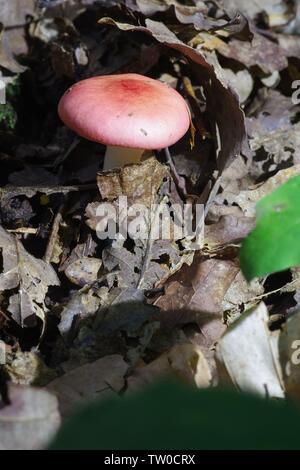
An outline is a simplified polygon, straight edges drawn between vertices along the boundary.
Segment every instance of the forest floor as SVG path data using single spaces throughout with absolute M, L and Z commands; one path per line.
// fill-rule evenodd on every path
M 3 400 L 10 401 L 11 415 L 20 413 L 17 403 L 21 400 L 25 408 L 35 395 L 35 412 L 47 415 L 53 392 L 57 394 L 61 416 L 68 416 L 78 405 L 95 397 L 127 393 L 170 373 L 200 388 L 207 388 L 229 379 L 242 390 L 249 390 L 267 396 L 300 398 L 300 372 L 289 360 L 287 350 L 300 333 L 299 308 L 300 272 L 298 267 L 247 282 L 240 269 L 239 252 L 241 242 L 255 226 L 255 204 L 300 171 L 300 101 L 297 91 L 300 85 L 300 8 L 298 2 L 274 0 L 251 2 L 244 0 L 194 1 L 154 0 L 62 0 L 34 1 L 0 0 L 1 16 L 0 45 L 0 82 L 6 85 L 0 92 L 0 128 L 0 240 L 1 256 L 0 291 L 0 357 L 3 362 L 0 377 Z M 58 102 L 66 90 L 77 81 L 94 76 L 136 72 L 167 83 L 184 97 L 191 110 L 192 127 L 185 137 L 167 151 L 157 151 L 142 163 L 101 173 L 106 146 L 78 137 L 60 121 L 57 111 Z M 159 223 L 159 216 L 150 220 L 147 239 L 100 240 L 97 231 L 101 209 L 107 201 L 116 207 L 119 195 L 127 197 L 128 205 L 142 204 L 148 208 L 160 204 L 196 207 L 205 204 L 205 223 L 202 242 L 196 247 L 189 237 L 151 240 L 150 235 Z M 15 448 L 43 446 L 45 436 L 44 427 L 32 442 L 24 442 L 24 432 L 15 432 Z M 251 321 L 240 323 L 238 328 L 226 330 L 248 311 Z M 36 395 L 41 389 L 50 391 L 47 403 Z M 48 422 L 50 428 L 57 428 L 58 412 Z M 1 430 L 0 446 L 6 447 L 5 434 Z M 284 335 L 283 351 L 278 345 L 280 335 Z M 294 321 L 292 331 L 287 325 L 288 317 Z

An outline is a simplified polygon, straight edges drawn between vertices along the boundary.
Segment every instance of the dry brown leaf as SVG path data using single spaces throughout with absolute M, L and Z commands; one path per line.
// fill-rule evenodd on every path
M 60 416 L 56 397 L 52 394 L 45 390 L 26 386 L 9 384 L 8 392 L 11 404 L 0 407 L 0 450 L 25 450 L 42 449 L 48 444 L 58 429 L 60 424 Z
M 279 43 L 279 44 L 284 51 L 287 57 L 293 57 L 298 58 L 300 55 L 300 40 L 299 36 L 295 35 L 279 34 L 277 36 Z
M 141 13 L 147 17 L 152 16 L 158 12 L 164 12 L 168 10 L 172 7 L 174 7 L 175 13 L 179 21 L 181 21 L 180 16 L 181 14 L 182 18 L 182 22 L 184 22 L 185 18 L 189 18 L 188 23 L 192 23 L 196 22 L 203 20 L 203 13 L 207 13 L 208 9 L 203 1 L 198 1 L 196 6 L 189 6 L 183 5 L 176 0 L 126 0 L 128 7 L 133 10 Z
M 219 247 L 230 244 L 237 243 L 244 239 L 255 226 L 255 218 L 250 217 L 246 217 L 242 215 L 239 217 L 235 215 L 227 215 L 222 217 L 215 223 L 205 226 L 204 237 L 205 246 L 212 250 Z
M 287 162 L 292 162 L 296 164 L 300 162 L 299 141 L 299 123 L 294 123 L 294 119 L 300 109 L 299 105 L 294 104 L 291 96 L 285 96 L 275 90 L 269 90 L 263 89 L 258 94 L 256 100 L 253 101 L 250 112 L 250 116 L 247 120 L 247 126 L 250 139 L 251 148 L 254 152 L 258 153 L 261 148 L 265 153 L 265 157 L 259 165 L 259 161 L 252 167 L 251 172 L 254 176 L 258 177 L 266 172 L 266 163 L 268 163 L 270 173 L 280 167 L 287 166 Z
M 175 375 L 188 382 L 195 385 L 199 388 L 206 388 L 211 385 L 213 377 L 213 365 L 204 354 L 200 347 L 190 343 L 174 345 L 170 350 L 164 353 L 150 364 L 136 367 L 127 380 L 129 391 L 134 390 L 149 384 L 160 378 L 171 375 Z
M 41 260 L 36 258 L 27 252 L 19 240 L 15 237 L 7 232 L 0 226 L 0 248 L 2 249 L 3 263 L 3 272 L 0 276 L 0 290 L 9 290 L 19 287 L 19 292 L 10 298 L 10 305 L 8 309 L 13 315 L 14 320 L 23 326 L 26 326 L 26 320 L 30 317 L 36 315 L 44 322 L 44 317 L 47 310 L 44 302 L 49 286 L 58 286 L 60 282 L 52 266 Z
M 235 386 L 242 391 L 254 393 L 267 397 L 271 397 L 284 398 L 284 393 L 279 368 L 279 364 L 276 363 L 276 357 L 272 334 L 268 327 L 269 316 L 268 311 L 264 303 L 260 303 L 257 307 L 252 310 L 246 312 L 228 328 L 223 336 L 219 341 L 217 345 L 217 359 L 220 365 L 220 372 L 226 370 Z
M 71 282 L 78 285 L 82 287 L 93 282 L 97 280 L 99 269 L 101 268 L 102 262 L 99 258 L 86 257 L 82 257 L 71 263 L 68 266 L 65 270 L 65 274 Z
M 127 165 L 122 168 L 118 168 L 113 170 L 98 174 L 97 181 L 100 194 L 103 200 L 113 201 L 122 195 L 126 195 L 128 199 L 128 205 L 136 203 L 142 204 L 149 207 L 157 200 L 157 193 L 164 179 L 169 177 L 168 167 L 158 162 L 156 158 L 150 157 L 141 164 Z
M 99 307 L 101 303 L 101 297 L 106 295 L 108 290 L 106 287 L 90 286 L 84 286 L 84 287 L 74 294 L 72 295 L 70 299 L 64 307 L 61 313 L 61 319 L 59 325 L 59 330 L 62 335 L 68 335 L 71 331 L 72 326 L 74 326 L 74 322 L 78 323 L 82 320 L 95 314 Z
M 201 255 L 197 254 L 191 266 L 183 266 L 180 271 L 170 278 L 165 285 L 165 295 L 161 296 L 154 304 L 159 307 L 165 312 L 162 316 L 163 321 L 170 322 L 170 326 L 179 323 L 186 323 L 190 321 L 189 316 L 184 311 L 190 309 L 192 317 L 197 317 L 201 322 L 201 313 L 216 314 L 221 313 L 221 303 L 227 290 L 230 286 L 239 270 L 237 264 L 231 261 L 224 261 L 216 259 L 206 260 L 201 259 Z M 182 319 L 179 312 L 182 311 Z M 174 312 L 178 312 L 177 316 Z
M 179 269 L 183 262 L 190 258 L 190 254 L 182 251 L 176 242 L 172 225 L 170 223 L 170 236 L 163 237 L 162 229 L 169 225 L 164 224 L 165 216 L 170 221 L 167 203 L 178 203 L 182 205 L 182 201 L 172 185 L 171 178 L 168 168 L 152 157 L 140 164 L 128 165 L 119 169 L 98 174 L 98 186 L 103 202 L 89 204 L 86 209 L 87 223 L 92 230 L 97 230 L 98 224 L 103 218 L 98 211 L 102 207 L 107 214 L 107 202 L 113 205 L 117 215 L 121 211 L 128 211 L 135 204 L 142 204 L 144 209 L 149 209 L 148 213 L 142 214 L 145 232 L 145 236 L 134 239 L 133 247 L 126 246 L 127 228 L 124 234 L 124 228 L 119 223 L 119 229 L 124 239 L 116 237 L 108 247 L 104 249 L 102 254 L 103 266 L 110 272 L 116 269 L 119 287 L 124 288 L 130 287 L 142 289 L 150 289 L 160 281 Z M 120 204 L 120 196 L 126 196 L 125 207 Z M 182 236 L 181 243 L 189 242 L 188 237 Z M 130 214 L 127 219 L 128 228 L 131 220 Z
M 217 48 L 218 52 L 228 58 L 236 60 L 249 68 L 252 67 L 257 66 L 261 68 L 264 73 L 272 73 L 275 71 L 280 71 L 284 69 L 288 66 L 288 62 L 285 53 L 281 47 L 276 43 L 259 34 L 254 33 L 254 37 L 251 43 L 235 39 L 231 39 L 228 44 L 224 42 L 220 43 Z
M 227 12 L 232 15 L 239 11 L 243 12 L 248 18 L 255 19 L 257 18 L 259 14 L 266 13 L 269 18 L 269 22 L 271 17 L 276 16 L 282 19 L 284 25 L 289 19 L 289 11 L 287 3 L 280 0 L 264 0 L 263 2 L 259 1 L 237 0 L 221 0 L 220 3 Z
M 83 365 L 67 372 L 63 375 L 48 384 L 47 389 L 56 394 L 58 398 L 60 409 L 63 415 L 70 413 L 75 407 L 81 404 L 85 401 L 89 401 L 94 399 L 105 398 L 119 393 L 123 388 L 125 384 L 124 377 L 128 368 L 127 364 L 120 355 L 112 355 L 101 358 L 94 362 Z
M 40 353 L 36 351 L 20 351 L 20 350 L 11 354 L 6 356 L 6 363 L 3 367 L 13 383 L 21 385 L 26 385 L 43 386 L 56 377 L 57 375 L 56 371 L 46 366 Z
M 231 261 L 224 261 L 216 259 L 206 260 L 201 259 L 201 255 L 196 255 L 191 266 L 184 265 L 181 270 L 169 279 L 165 285 L 165 294 L 161 296 L 155 301 L 154 305 L 160 308 L 161 312 L 158 318 L 164 326 L 172 328 L 176 325 L 182 325 L 190 323 L 195 323 L 199 326 L 202 336 L 202 344 L 209 348 L 217 341 L 225 329 L 222 314 L 222 302 L 227 291 L 234 280 L 239 270 L 237 264 Z
M 265 292 L 262 282 L 256 279 L 248 283 L 241 272 L 239 272 L 231 285 L 225 295 L 223 302 L 222 301 L 223 310 L 226 311 L 229 316 L 227 319 L 227 324 L 232 322 L 243 311 L 247 310 L 259 303 L 259 297 Z
M 35 0 L 24 0 L 21 2 L 18 0 L 0 0 L 1 22 L 4 28 L 8 28 L 1 34 L 0 31 L 0 60 L 1 66 L 9 70 L 14 73 L 22 73 L 26 68 L 17 61 L 14 57 L 20 54 L 24 54 L 28 52 L 28 46 L 25 37 L 25 33 L 24 29 L 27 15 L 33 15 L 35 6 Z
M 255 207 L 256 203 L 264 197 L 272 192 L 287 181 L 292 177 L 300 173 L 300 165 L 295 165 L 291 167 L 280 171 L 263 183 L 255 186 L 246 191 L 241 191 L 238 195 L 234 195 L 230 199 L 227 194 L 226 197 L 228 203 L 235 203 L 241 208 L 243 212 L 246 217 L 255 217 Z

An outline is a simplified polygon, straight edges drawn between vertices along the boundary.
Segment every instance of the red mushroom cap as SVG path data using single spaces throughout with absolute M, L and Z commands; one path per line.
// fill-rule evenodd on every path
M 65 124 L 79 135 L 87 139 L 109 145 L 145 149 L 160 149 L 171 145 L 178 141 L 188 130 L 190 123 L 190 115 L 188 107 L 185 101 L 179 93 L 162 82 L 136 74 L 124 74 L 89 78 L 77 83 L 68 90 L 61 99 L 58 108 L 59 116 Z

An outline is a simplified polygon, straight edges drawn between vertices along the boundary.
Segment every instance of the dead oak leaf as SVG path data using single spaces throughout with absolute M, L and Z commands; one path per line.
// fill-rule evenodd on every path
M 98 188 L 102 199 L 110 202 L 122 195 L 126 195 L 128 199 L 128 205 L 136 203 L 142 204 L 149 208 L 155 202 L 157 193 L 164 179 L 168 177 L 168 168 L 160 163 L 156 158 L 152 157 L 139 164 L 127 165 L 122 168 L 117 168 L 110 171 L 100 172 L 97 177 Z
M 219 53 L 228 58 L 233 59 L 243 64 L 248 68 L 256 66 L 260 67 L 262 71 L 269 74 L 275 71 L 280 71 L 288 67 L 288 63 L 285 52 L 277 43 L 270 40 L 265 37 L 264 36 L 253 31 L 254 37 L 251 43 L 239 40 L 234 38 L 229 41 L 229 43 L 219 42 L 217 49 Z
M 174 238 L 175 224 L 170 222 L 171 216 L 167 205 L 174 202 L 178 205 L 182 202 L 171 183 L 171 178 L 168 168 L 160 163 L 154 158 L 150 158 L 140 164 L 128 165 L 122 168 L 98 174 L 98 186 L 103 202 L 89 204 L 86 209 L 87 223 L 91 228 L 98 231 L 103 219 L 107 218 L 106 214 L 111 214 L 112 218 L 117 217 L 118 229 L 123 236 L 122 238 L 115 236 L 110 245 L 104 249 L 102 254 L 103 266 L 110 272 L 117 268 L 118 285 L 122 288 L 129 288 L 149 289 L 178 269 L 185 260 L 185 256 Z M 131 237 L 131 244 L 126 243 L 128 232 Z M 170 228 L 169 233 L 163 235 L 166 227 Z M 108 220 L 104 221 L 108 228 Z M 131 234 L 131 228 L 136 231 Z M 125 220 L 126 226 L 121 221 Z M 106 229 L 103 224 L 104 234 Z
M 44 302 L 49 286 L 58 286 L 60 282 L 52 266 L 37 258 L 27 252 L 20 241 L 15 237 L 7 232 L 0 225 L 0 247 L 2 251 L 3 265 L 3 272 L 0 276 L 0 290 L 4 291 L 19 288 L 18 293 L 13 295 L 10 299 L 10 305 L 8 309 L 12 314 L 15 321 L 21 325 L 26 327 L 26 320 L 35 315 L 44 320 L 45 311 L 47 310 Z
M 181 269 L 170 278 L 165 285 L 165 295 L 162 295 L 154 304 L 159 307 L 165 312 L 169 312 L 169 315 L 161 315 L 165 321 L 168 318 L 172 326 L 177 323 L 185 323 L 191 321 L 183 315 L 182 321 L 175 313 L 175 311 L 191 310 L 193 312 L 198 312 L 201 319 L 201 313 L 216 314 L 221 312 L 221 303 L 225 294 L 236 275 L 239 270 L 237 264 L 231 261 L 224 261 L 216 259 L 201 260 L 201 255 L 197 253 L 191 266 L 184 265 Z
M 123 288 L 130 287 L 134 287 L 142 289 L 150 289 L 155 286 L 158 282 L 170 275 L 170 271 L 174 270 L 180 262 L 180 256 L 178 246 L 168 240 L 159 240 L 155 241 L 149 240 L 135 240 L 134 252 L 129 251 L 120 241 L 113 242 L 111 248 L 106 248 L 103 252 L 103 265 L 110 271 L 118 267 L 119 271 L 116 276 L 119 282 L 119 286 Z

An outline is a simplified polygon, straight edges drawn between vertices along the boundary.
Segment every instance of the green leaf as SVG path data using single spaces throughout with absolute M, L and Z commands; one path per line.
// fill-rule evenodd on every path
M 292 267 L 300 264 L 300 175 L 292 178 L 286 183 L 269 195 L 265 197 L 257 204 L 256 208 L 257 220 L 256 227 L 243 242 L 240 254 L 241 268 L 247 280 L 251 280 L 255 277 L 260 277 Z
M 112 399 L 106 402 L 92 403 L 68 421 L 61 429 L 51 447 L 55 449 L 150 450 L 242 449 L 300 449 L 300 411 L 282 402 L 273 402 L 227 390 L 216 389 L 198 390 L 173 381 L 165 381 L 140 392 L 121 398 Z

